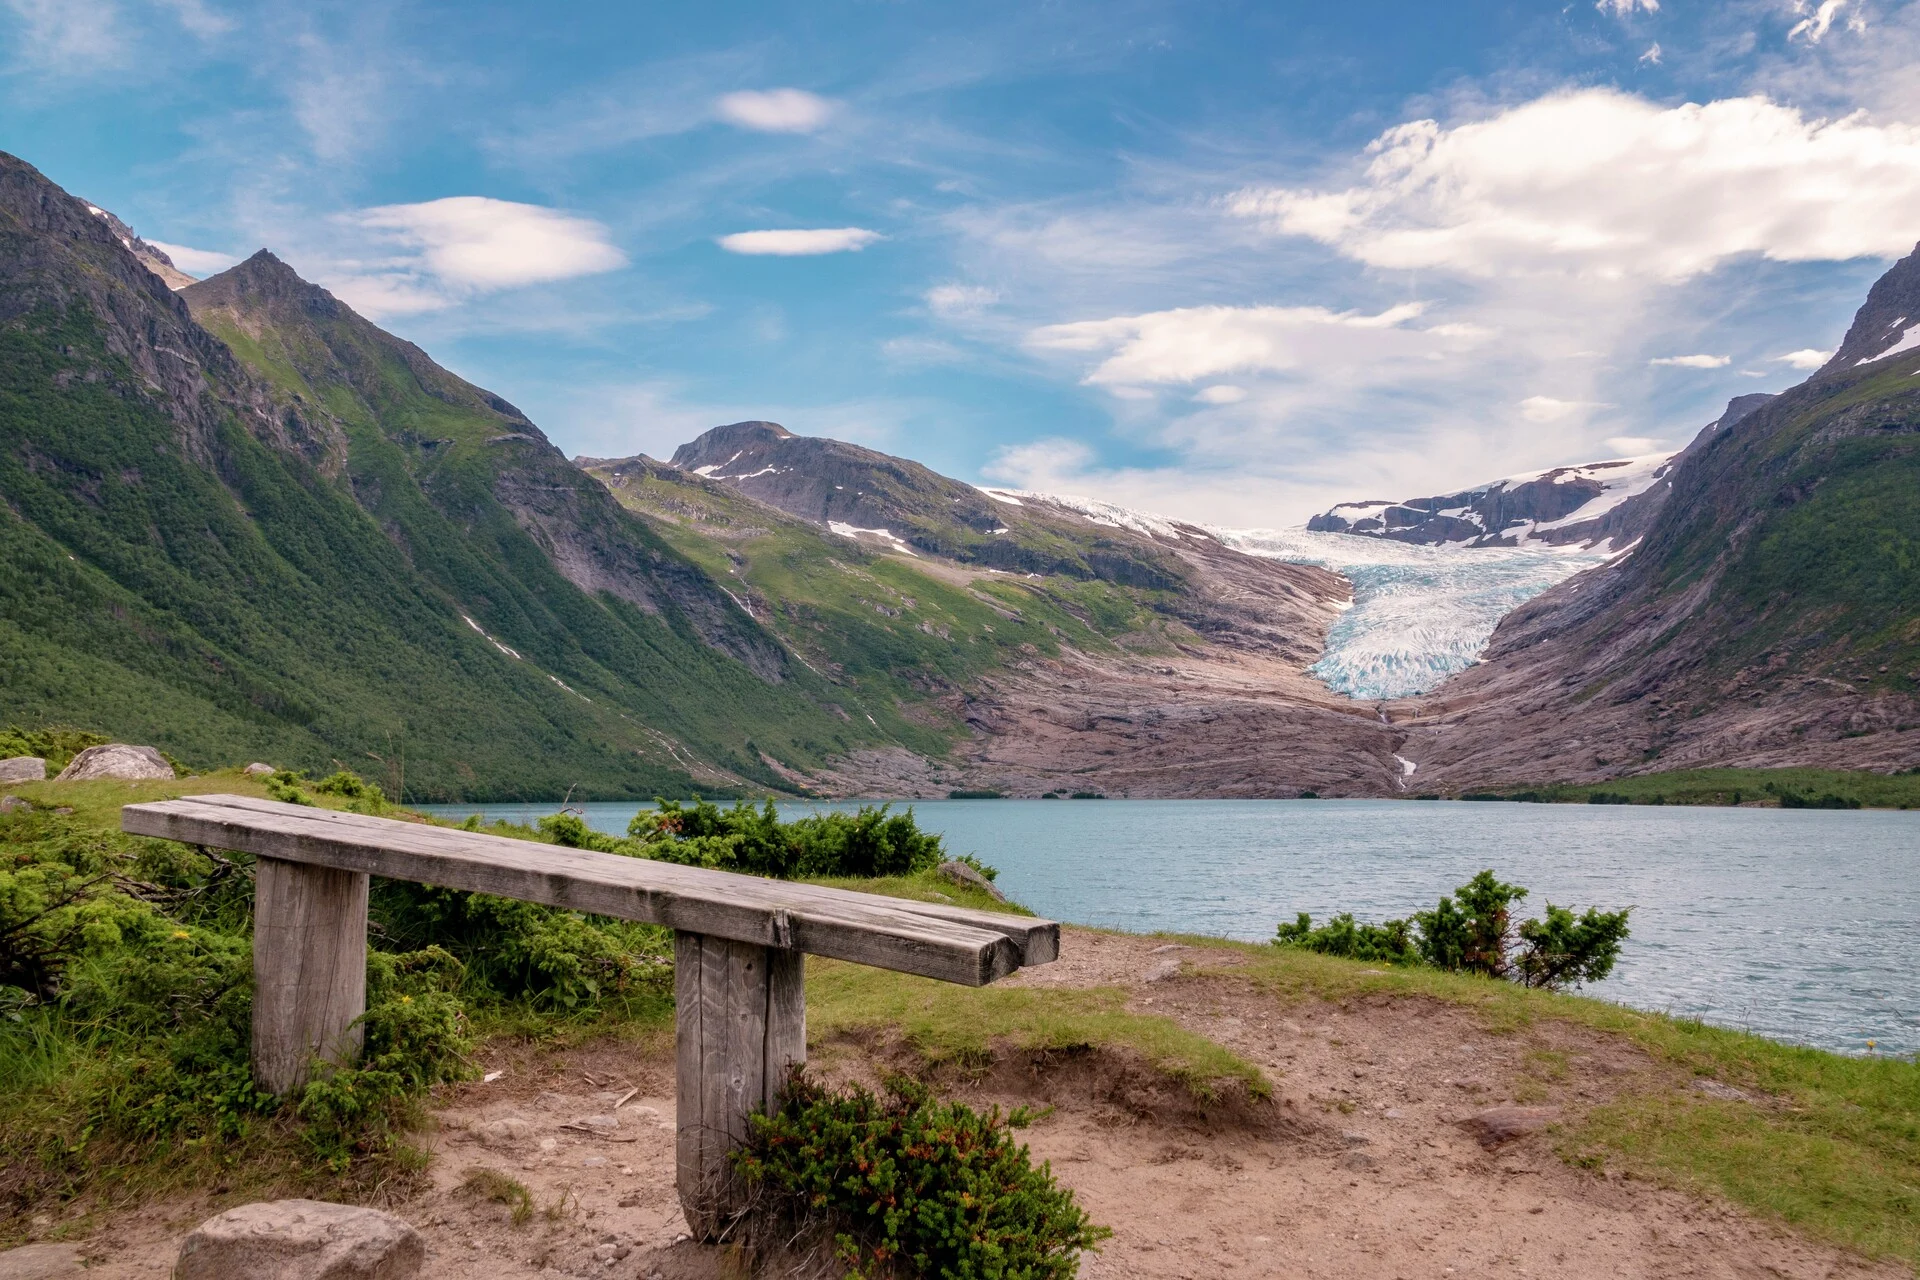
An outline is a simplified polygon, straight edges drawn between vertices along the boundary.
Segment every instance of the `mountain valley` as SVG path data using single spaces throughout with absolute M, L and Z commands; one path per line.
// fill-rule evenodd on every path
M 457 377 L 265 252 L 196 283 L 109 213 L 69 197 L 23 162 L 0 156 L 0 491 L 10 570 L 0 584 L 0 716 L 21 723 L 81 723 L 213 765 L 261 755 L 309 769 L 351 765 L 416 798 L 784 792 L 905 796 L 971 792 L 1169 796 L 1388 795 L 1595 779 L 1673 767 L 1813 764 L 1886 770 L 1920 764 L 1920 524 L 1914 468 L 1920 464 L 1920 257 L 1886 274 L 1828 367 L 1781 396 L 1740 396 L 1681 453 L 1550 469 L 1435 497 L 1338 505 L 1300 530 L 1219 531 L 1082 498 L 973 487 L 903 458 L 753 420 L 712 428 L 661 460 L 564 457 L 514 405 Z

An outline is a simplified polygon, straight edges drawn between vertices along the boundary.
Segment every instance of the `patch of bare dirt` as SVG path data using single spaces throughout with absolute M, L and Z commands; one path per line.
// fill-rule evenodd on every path
M 1087 1277 L 1480 1277 L 1885 1277 L 1911 1276 L 1900 1264 L 1866 1262 L 1715 1201 L 1572 1167 L 1554 1154 L 1552 1129 L 1535 1129 L 1488 1149 L 1460 1122 L 1491 1107 L 1542 1109 L 1563 1121 L 1664 1071 L 1630 1043 L 1560 1023 L 1494 1035 L 1460 1007 L 1406 998 L 1292 1002 L 1235 974 L 1237 955 L 1155 939 L 1066 930 L 1061 961 L 1010 978 L 1031 986 L 1121 986 L 1137 1011 L 1161 1013 L 1260 1064 L 1274 1084 L 1274 1097 L 1232 1117 L 1138 1104 L 1136 1065 L 1113 1053 L 1001 1054 L 992 1066 L 942 1083 L 975 1104 L 1050 1104 L 1024 1138 L 1115 1236 L 1081 1270 Z M 461 1087 L 436 1111 L 430 1190 L 396 1207 L 428 1237 L 430 1280 L 512 1280 L 537 1276 L 616 1277 L 620 1280 L 707 1280 L 740 1274 L 739 1256 L 688 1242 L 674 1192 L 671 1049 L 605 1044 L 579 1050 L 497 1052 L 487 1064 L 500 1078 Z M 183 1233 L 213 1210 L 204 1203 L 173 1203 L 127 1215 L 86 1246 L 96 1276 L 116 1280 L 167 1275 Z M 872 1078 L 898 1063 L 899 1048 L 879 1039 L 820 1046 L 833 1074 Z M 508 1208 L 461 1191 L 468 1169 L 493 1167 L 527 1186 L 535 1212 L 516 1226 Z

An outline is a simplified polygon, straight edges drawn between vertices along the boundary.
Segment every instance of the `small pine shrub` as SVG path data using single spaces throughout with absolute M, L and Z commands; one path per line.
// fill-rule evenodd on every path
M 1545 918 L 1513 923 L 1511 907 L 1529 894 L 1525 888 L 1501 882 L 1487 869 L 1427 910 L 1379 925 L 1358 922 L 1347 912 L 1316 928 L 1309 913 L 1299 913 L 1294 923 L 1280 923 L 1272 944 L 1373 962 L 1426 965 L 1439 969 L 1515 981 L 1527 986 L 1558 990 L 1604 979 L 1612 971 L 1629 933 L 1630 907 L 1613 913 L 1590 908 L 1582 916 L 1548 902 Z
M 935 1100 L 923 1086 L 904 1078 L 890 1079 L 883 1097 L 858 1086 L 832 1091 L 796 1072 L 784 1089 L 778 1114 L 754 1116 L 749 1143 L 733 1157 L 742 1176 L 765 1189 L 764 1209 L 791 1220 L 823 1220 L 833 1232 L 842 1261 L 861 1277 L 904 1274 L 973 1280 L 1072 1280 L 1081 1254 L 1112 1234 L 1094 1223 L 1044 1164 L 1035 1166 L 1026 1147 L 1015 1143 L 1010 1132 L 1030 1119 L 1026 1111 L 978 1113 L 960 1103 Z
M 659 799 L 654 810 L 640 812 L 630 823 L 627 842 L 584 830 L 561 839 L 561 826 L 547 827 L 568 814 L 542 820 L 542 829 L 564 844 L 574 837 L 582 842 L 575 847 L 602 848 L 667 861 L 778 878 L 877 877 L 915 874 L 935 868 L 945 857 L 940 835 L 920 830 L 911 809 L 895 815 L 888 805 L 862 807 L 857 813 L 821 812 L 782 822 L 771 800 L 758 809 L 743 801 L 728 810 L 698 799 L 690 805 Z

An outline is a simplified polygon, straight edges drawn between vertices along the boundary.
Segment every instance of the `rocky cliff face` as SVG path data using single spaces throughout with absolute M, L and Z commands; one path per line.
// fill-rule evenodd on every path
M 1733 406 L 1732 422 L 1704 434 L 1679 457 L 1668 478 L 1671 491 L 1634 552 L 1570 580 L 1510 614 L 1496 632 L 1485 661 L 1426 698 L 1397 709 L 1412 733 L 1403 752 L 1420 764 L 1427 785 L 1455 786 L 1561 778 L 1594 780 L 1629 772 L 1713 764 L 1909 767 L 1920 762 L 1920 553 L 1920 344 L 1896 323 L 1920 280 L 1920 251 L 1877 283 L 1839 355 L 1807 382 L 1765 402 Z
M 195 278 L 180 270 L 168 254 L 140 237 L 125 223 L 111 212 L 89 204 L 87 210 L 105 223 L 112 233 L 139 263 L 161 279 L 170 289 L 179 290 L 194 282 Z

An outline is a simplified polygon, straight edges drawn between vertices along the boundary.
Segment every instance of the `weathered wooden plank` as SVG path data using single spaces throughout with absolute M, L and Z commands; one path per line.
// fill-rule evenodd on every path
M 125 806 L 122 827 L 129 832 L 243 851 L 262 856 L 488 893 L 615 917 L 664 924 L 682 931 L 788 948 L 970 985 L 984 985 L 1019 967 L 1026 954 L 1050 959 L 1057 950 L 1057 926 L 1051 922 L 981 913 L 959 919 L 901 900 L 430 826 L 221 795 Z
M 363 873 L 262 857 L 256 868 L 253 964 L 255 983 L 252 1017 L 252 1048 L 255 1079 L 269 1092 L 285 1095 L 305 1084 L 314 1060 L 345 1065 L 358 1056 L 363 1032 L 357 1020 L 365 1010 L 367 917 L 369 877 Z
M 1013 941 L 1020 954 L 1021 967 L 1049 962 L 1058 957 L 1059 924 L 1036 917 L 885 897 L 884 901 L 890 908 L 1001 933 Z M 463 842 L 476 836 L 487 842 L 506 838 L 380 818 L 367 815 L 308 809 L 251 797 L 217 794 L 190 797 L 193 802 L 264 813 L 301 813 L 369 831 L 383 831 L 397 825 L 419 832 L 433 832 L 450 839 L 449 848 L 464 848 Z M 830 902 L 850 895 L 870 900 L 877 896 L 831 887 L 780 882 L 783 891 L 795 897 Z M 696 868 L 682 868 L 700 877 L 724 876 L 735 874 Z M 770 945 L 783 946 L 779 939 L 770 939 Z
M 676 1185 L 693 1235 L 706 1241 L 720 1238 L 749 1202 L 750 1192 L 734 1175 L 729 1153 L 748 1138 L 752 1112 L 774 1107 L 778 1087 L 789 1067 L 805 1060 L 801 955 L 737 941 L 682 933 L 676 936 L 676 992 L 677 1012 Z

